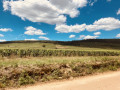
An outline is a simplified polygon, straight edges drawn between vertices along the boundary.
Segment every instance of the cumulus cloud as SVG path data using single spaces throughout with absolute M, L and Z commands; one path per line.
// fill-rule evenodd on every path
M 117 10 L 117 15 L 119 15 L 120 13 L 120 7 L 118 11 Z
M 85 41 L 87 39 L 95 39 L 100 36 L 92 36 L 88 35 L 84 37 Z
M 86 35 L 87 36 L 83 35 L 79 35 L 81 36 L 77 39 L 86 39 L 84 40 L 91 39 L 95 39 L 100 36 L 96 36 Z
M 86 36 L 84 35 L 79 35 L 81 36 L 77 39 L 82 39 Z
M 92 3 L 92 0 L 90 0 L 89 5 L 92 6 L 98 1 L 96 0 L 94 0 Z
M 25 41 L 36 41 L 36 39 L 25 39 Z
M 24 34 L 29 35 L 46 35 L 46 33 L 42 33 L 44 32 L 40 29 L 37 29 L 31 26 L 29 26 L 25 28 L 26 30 L 24 33 Z
M 4 32 L 13 31 L 11 28 L 0 28 L 0 31 Z
M 3 7 L 5 11 L 9 9 L 9 1 L 5 0 L 7 1 L 4 1 Z
M 73 38 L 77 35 L 70 35 L 69 38 Z
M 120 33 L 115 36 L 119 38 L 120 37 Z
M 0 39 L 0 42 L 5 42 L 7 40 L 3 39 Z
M 0 34 L 0 37 L 4 37 L 4 35 L 2 34 Z
M 94 22 L 93 24 L 89 25 L 84 24 L 78 25 L 79 24 L 74 25 L 70 25 L 70 26 L 65 24 L 57 25 L 56 26 L 55 30 L 56 30 L 60 33 L 68 33 L 73 32 L 78 33 L 84 31 L 84 30 L 91 31 L 105 30 L 108 31 L 118 29 L 120 28 L 120 20 L 118 19 L 116 19 L 112 17 L 107 17 L 109 18 L 102 18 Z
M 113 17 L 110 17 L 106 18 L 102 18 L 97 21 L 96 21 L 91 25 L 87 25 L 86 28 L 88 31 L 93 31 L 102 30 L 111 31 L 109 30 L 119 29 L 120 27 L 120 20 L 119 19 L 111 18 Z
M 85 30 L 86 24 L 77 25 L 73 25 L 69 26 L 64 24 L 62 25 L 57 25 L 55 29 L 56 30 L 60 33 L 68 33 L 73 32 L 78 33 Z
M 77 17 L 79 14 L 80 13 L 78 9 L 79 8 L 85 7 L 87 4 L 87 0 L 11 0 L 7 1 L 9 0 L 4 0 L 3 2 L 3 6 L 4 10 L 8 10 L 11 11 L 12 14 L 17 16 L 23 19 L 24 20 L 29 20 L 33 22 L 41 22 L 51 24 L 60 24 L 66 22 L 66 18 L 65 14 L 70 16 L 72 18 Z
M 94 35 L 101 35 L 101 32 L 95 32 Z
M 40 36 L 39 39 L 50 40 L 48 37 Z

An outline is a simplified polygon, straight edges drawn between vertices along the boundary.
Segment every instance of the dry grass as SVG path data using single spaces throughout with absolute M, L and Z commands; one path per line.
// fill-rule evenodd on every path
M 97 57 L 91 56 L 85 56 L 87 57 L 82 56 L 80 57 L 35 57 L 21 58 L 9 58 L 3 57 L 5 58 L 0 58 L 0 67 L 14 66 L 18 65 L 16 66 L 21 66 L 21 65 L 25 66 L 34 65 L 41 65 L 46 64 L 44 65 L 55 64 L 64 64 L 75 63 L 79 62 L 84 63 L 88 63 L 88 64 L 92 62 L 97 62 L 101 61 L 99 62 L 103 61 L 104 62 L 106 60 L 119 60 L 120 58 L 119 56 L 101 56 L 103 57 L 99 56 L 95 56 Z
M 120 68 L 120 57 L 48 57 L 36 58 L 30 57 L 32 58 L 15 58 L 11 59 L 7 58 L 1 58 L 0 63 L 0 86 L 1 88 L 10 87 L 17 87 L 23 85 L 32 84 L 38 82 L 44 82 L 54 80 L 68 79 L 72 77 L 74 77 L 83 76 L 100 72 L 102 72 L 110 70 L 118 70 L 116 69 Z

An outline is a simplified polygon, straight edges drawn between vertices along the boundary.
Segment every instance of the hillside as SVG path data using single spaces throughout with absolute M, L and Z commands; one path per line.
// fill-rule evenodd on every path
M 0 45 L 0 89 L 3 88 L 3 89 L 7 87 L 19 87 L 25 85 L 38 83 L 37 82 L 43 83 L 41 82 L 47 82 L 57 80 L 63 80 L 78 77 L 86 76 L 101 73 L 107 71 L 114 71 L 119 69 L 120 67 L 120 50 L 119 52 L 120 46 L 120 40 L 118 39 L 103 39 L 105 40 L 95 39 L 97 40 L 92 40 L 72 41 L 15 41 L 1 42 Z
M 82 40 L 76 41 L 78 40 L 74 41 L 11 41 L 1 42 L 0 45 L 0 49 L 8 48 L 12 49 L 10 48 L 26 48 L 41 49 L 82 49 L 82 50 L 86 49 L 84 50 L 88 49 L 86 50 L 93 49 L 99 49 L 97 48 L 102 49 L 120 49 L 120 39 L 92 39 L 88 40 Z M 44 45 L 45 45 L 45 47 L 41 46 Z

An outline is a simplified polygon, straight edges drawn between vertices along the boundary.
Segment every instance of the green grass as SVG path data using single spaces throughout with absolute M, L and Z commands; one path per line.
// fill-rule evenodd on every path
M 115 50 L 117 49 L 108 48 L 110 49 L 105 48 L 107 49 L 103 48 L 99 48 L 95 47 L 96 48 L 90 47 L 78 46 L 64 45 L 57 44 L 51 43 L 44 43 L 40 42 L 42 43 L 38 42 L 34 42 L 36 43 L 12 43 L 4 44 L 0 44 L 0 49 L 53 49 L 68 50 Z M 44 44 L 46 47 L 43 47 Z
M 11 43 L 7 44 L 0 44 L 0 49 L 30 49 L 28 48 L 35 49 L 46 49 L 44 48 L 49 49 L 55 49 L 55 45 L 51 43 Z M 46 45 L 46 47 L 41 46 L 43 45 Z
M 28 48 L 35 49 L 70 49 L 74 50 L 72 49 L 76 50 L 74 49 L 81 50 L 120 50 L 120 39 L 92 39 L 94 40 L 89 39 L 91 40 L 86 40 L 70 41 L 15 41 L 1 42 L 0 45 L 0 49 L 30 49 Z M 46 47 L 42 47 L 45 43 Z
M 115 56 L 111 57 L 113 56 L 109 57 L 111 56 L 107 57 L 109 56 L 105 57 L 107 56 L 101 56 L 103 57 L 99 56 L 99 57 L 88 56 L 86 57 L 41 57 L 37 58 L 39 57 L 33 58 L 34 57 L 26 58 L 1 58 L 0 63 L 0 67 L 17 66 L 15 65 L 19 66 L 23 65 L 21 66 L 27 66 L 31 65 L 29 66 L 37 65 L 41 65 L 46 64 L 44 65 L 55 64 L 63 64 L 76 63 L 78 62 L 85 63 L 97 62 L 101 61 L 99 62 L 103 61 L 104 62 L 106 60 L 118 60 L 120 59 L 119 55 L 118 57 Z

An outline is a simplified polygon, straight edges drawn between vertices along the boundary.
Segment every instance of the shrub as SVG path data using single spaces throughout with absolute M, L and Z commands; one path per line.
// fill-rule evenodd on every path
M 41 46 L 45 48 L 46 46 L 47 45 L 43 45 Z

